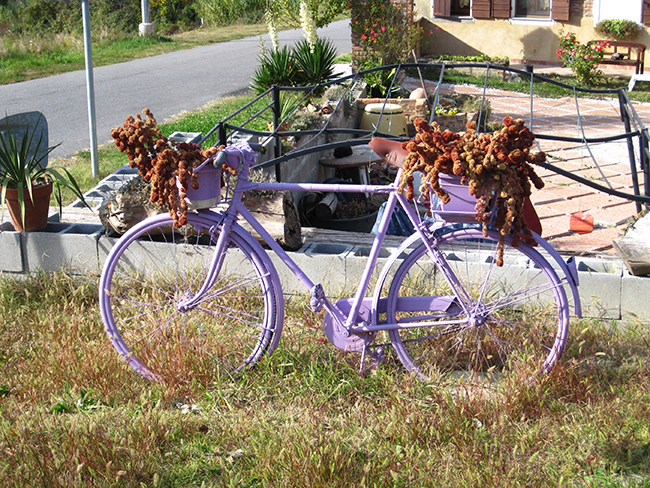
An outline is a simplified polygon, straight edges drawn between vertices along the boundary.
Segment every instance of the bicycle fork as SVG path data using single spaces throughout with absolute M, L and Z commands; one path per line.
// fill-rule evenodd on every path
M 200 289 L 195 293 L 181 298 L 176 305 L 178 312 L 185 312 L 195 307 L 201 301 L 204 294 L 213 287 L 223 265 L 226 247 L 232 226 L 235 219 L 233 216 L 225 216 L 221 224 L 221 231 L 218 238 L 208 269 L 207 275 Z M 216 224 L 207 229 L 211 239 L 220 224 Z M 196 230 L 200 233 L 200 228 Z

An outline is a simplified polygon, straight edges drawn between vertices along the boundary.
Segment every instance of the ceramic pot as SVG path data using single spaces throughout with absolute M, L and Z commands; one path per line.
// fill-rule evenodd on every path
M 25 188 L 25 223 L 21 222 L 21 216 L 17 189 L 8 188 L 6 192 L 6 204 L 9 210 L 15 230 L 21 232 L 28 232 L 41 230 L 46 227 L 49 213 L 50 199 L 53 187 L 53 182 L 32 187 L 33 203 L 29 196 L 29 194 Z

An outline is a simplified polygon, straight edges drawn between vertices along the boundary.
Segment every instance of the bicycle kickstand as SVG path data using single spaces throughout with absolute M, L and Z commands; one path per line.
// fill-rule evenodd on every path
M 369 343 L 365 343 L 362 350 L 362 354 L 358 373 L 362 375 L 364 367 L 366 356 L 370 357 L 372 361 L 371 368 L 377 370 L 379 365 L 385 363 L 385 352 L 382 346 L 377 346 L 374 350 L 369 347 L 370 345 Z

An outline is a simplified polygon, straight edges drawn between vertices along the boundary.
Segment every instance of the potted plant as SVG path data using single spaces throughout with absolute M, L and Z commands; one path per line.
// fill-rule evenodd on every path
M 42 165 L 46 158 L 58 145 L 50 147 L 42 152 L 43 132 L 38 130 L 40 118 L 32 128 L 28 126 L 22 138 L 13 133 L 7 119 L 5 127 L 0 127 L 0 202 L 3 213 L 6 202 L 15 229 L 21 232 L 41 230 L 47 225 L 50 199 L 54 186 L 59 190 L 55 194 L 60 209 L 62 205 L 60 190 L 61 186 L 68 188 L 85 204 L 82 193 L 74 179 L 65 168 L 50 168 Z

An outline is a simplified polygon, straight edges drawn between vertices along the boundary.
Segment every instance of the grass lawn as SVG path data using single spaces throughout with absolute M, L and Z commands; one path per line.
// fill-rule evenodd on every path
M 97 277 L 73 277 L 58 273 L 17 280 L 4 277 L 0 279 L 0 461 L 0 486 L 25 486 L 306 487 L 465 486 L 470 487 L 541 486 L 650 486 L 650 360 L 648 327 L 621 327 L 601 321 L 573 321 L 566 353 L 551 374 L 533 383 L 516 373 L 479 388 L 472 381 L 443 376 L 431 383 L 421 383 L 393 361 L 361 376 L 355 371 L 360 357 L 338 351 L 326 341 L 321 324 L 322 314 L 312 315 L 305 297 L 288 301 L 284 338 L 275 354 L 239 379 L 223 378 L 212 383 L 154 384 L 141 379 L 117 356 L 103 330 L 97 303 Z

